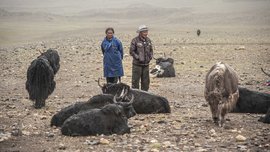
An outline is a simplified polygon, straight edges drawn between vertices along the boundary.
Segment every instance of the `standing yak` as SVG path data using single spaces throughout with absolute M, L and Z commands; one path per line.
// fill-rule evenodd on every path
M 34 108 L 40 108 L 44 106 L 45 106 L 45 101 L 48 97 L 54 90 L 56 84 L 54 80 L 54 76 L 57 72 L 59 70 L 60 66 L 59 61 L 60 63 L 60 58 L 57 51 L 52 49 L 48 49 L 47 51 L 43 53 L 34 60 L 32 61 L 30 66 L 28 68 L 27 73 L 26 90 L 28 91 L 29 95 L 29 99 L 35 102 Z
M 197 36 L 200 36 L 201 32 L 201 30 L 199 28 L 197 31 Z
M 225 119 L 224 120 L 225 115 L 233 109 L 237 101 L 239 96 L 238 85 L 238 78 L 236 73 L 233 68 L 221 62 L 219 62 L 214 65 L 206 75 L 205 92 L 204 91 L 206 101 L 209 103 L 212 114 L 213 121 L 219 126 L 223 126 Z

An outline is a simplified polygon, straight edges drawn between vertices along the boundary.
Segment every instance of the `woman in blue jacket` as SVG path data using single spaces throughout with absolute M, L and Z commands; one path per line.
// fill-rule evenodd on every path
M 101 45 L 101 49 L 103 54 L 103 59 L 104 73 L 104 77 L 106 77 L 107 83 L 117 83 L 119 79 L 120 82 L 121 81 L 120 77 L 124 75 L 124 73 L 122 64 L 123 56 L 123 49 L 121 41 L 115 37 L 114 36 L 114 29 L 112 28 L 107 28 L 105 32 L 106 34 L 106 36 L 103 41 Z

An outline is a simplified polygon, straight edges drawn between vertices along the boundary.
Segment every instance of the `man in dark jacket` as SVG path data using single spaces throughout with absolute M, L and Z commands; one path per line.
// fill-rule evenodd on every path
M 132 40 L 130 48 L 130 54 L 133 58 L 132 75 L 132 88 L 140 89 L 139 88 L 139 84 L 141 78 L 141 90 L 148 91 L 150 82 L 149 73 L 149 63 L 151 60 L 153 56 L 153 49 L 151 41 L 147 36 L 148 36 L 148 27 L 142 24 L 136 32 L 140 34 Z

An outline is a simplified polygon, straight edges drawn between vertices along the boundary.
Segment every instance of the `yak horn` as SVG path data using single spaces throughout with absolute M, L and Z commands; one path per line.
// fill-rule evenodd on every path
M 103 87 L 100 83 L 100 78 L 98 78 L 97 83 L 98 81 L 98 85 L 101 89 Z
M 118 95 L 117 94 L 113 96 L 113 102 L 115 103 L 122 102 L 122 100 L 120 101 L 116 101 L 120 98 L 116 96 Z
M 119 97 L 123 98 L 123 97 L 125 93 L 125 88 L 123 88 Z
M 129 100 L 128 104 L 132 104 L 134 101 L 134 95 L 132 94 L 130 101 Z
M 154 58 L 152 59 L 157 60 L 154 56 L 152 57 Z
M 264 68 L 261 68 L 262 72 L 268 76 L 270 77 L 270 74 L 265 72 L 263 69 Z
M 116 103 L 117 103 L 117 95 L 115 95 L 113 99 L 113 102 Z

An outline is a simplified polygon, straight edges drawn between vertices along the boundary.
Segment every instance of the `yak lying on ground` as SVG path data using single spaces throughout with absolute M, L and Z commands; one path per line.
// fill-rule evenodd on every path
M 212 114 L 212 117 L 215 123 L 221 126 L 224 124 L 225 118 L 224 120 L 225 115 L 233 109 L 237 101 L 239 96 L 238 85 L 238 78 L 235 71 L 229 66 L 228 65 L 221 62 L 218 62 L 213 66 L 207 74 L 206 76 L 205 91 L 205 98 L 208 103 L 209 103 Z
M 124 89 L 128 90 L 127 96 L 128 95 L 134 95 L 134 99 L 133 106 L 137 114 L 144 114 L 163 113 L 169 113 L 171 112 L 168 100 L 165 98 L 148 92 L 130 88 L 129 86 L 123 83 L 110 84 L 106 84 L 100 85 L 98 80 L 98 83 L 101 88 L 103 93 L 115 95 L 116 94 L 120 91 Z
M 27 73 L 26 90 L 28 91 L 29 95 L 29 99 L 35 102 L 34 107 L 36 108 L 40 108 L 44 106 L 45 106 L 45 101 L 52 92 L 54 91 L 56 84 L 54 80 L 54 76 L 57 72 L 59 70 L 60 66 L 59 61 L 60 63 L 60 58 L 57 51 L 52 49 L 50 49 L 45 52 L 41 54 L 38 58 L 32 61 L 30 66 L 28 68 Z
M 96 95 L 91 98 L 86 102 L 78 102 L 74 104 L 64 108 L 52 117 L 51 122 L 51 126 L 54 126 L 61 127 L 65 120 L 69 118 L 71 116 L 80 112 L 85 111 L 92 109 L 101 108 L 106 105 L 118 102 L 116 103 L 124 107 L 124 110 L 127 117 L 129 118 L 135 115 L 136 115 L 136 113 L 131 103 L 133 102 L 134 98 L 134 96 L 130 97 L 132 98 L 130 99 L 126 97 L 123 100 L 124 95 L 118 97 L 108 94 L 99 94 L 101 95 Z
M 270 123 L 270 94 L 266 93 L 263 93 L 249 90 L 245 88 L 239 87 L 239 98 L 236 104 L 236 105 L 232 111 L 232 112 L 237 113 L 252 113 L 263 114 L 267 114 L 263 117 L 259 120 L 265 123 Z
M 170 58 L 161 57 L 156 59 L 156 66 L 152 71 L 151 69 L 150 74 L 154 77 L 175 77 L 175 70 L 173 64 L 174 64 L 174 60 L 171 58 Z
M 62 126 L 61 131 L 63 135 L 74 136 L 80 136 L 95 135 L 102 134 L 106 135 L 117 134 L 121 134 L 130 133 L 130 128 L 129 128 L 127 123 L 128 119 L 125 113 L 124 107 L 122 105 L 116 104 L 109 104 L 100 109 L 93 109 L 89 110 L 73 115 L 66 120 Z
M 246 89 L 247 88 L 238 87 L 239 93 L 239 98 L 236 104 L 236 105 L 232 111 L 232 112 L 237 113 L 252 113 L 265 114 L 268 110 L 270 107 L 270 94 L 266 93 L 263 93 Z

